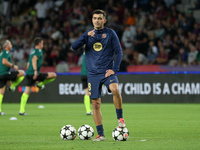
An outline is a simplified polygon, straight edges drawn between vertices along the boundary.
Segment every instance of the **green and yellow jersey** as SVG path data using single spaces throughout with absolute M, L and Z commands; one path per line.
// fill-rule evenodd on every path
M 32 52 L 31 53 L 29 57 L 28 64 L 29 62 L 28 70 L 27 68 L 26 74 L 30 75 L 34 75 L 34 71 L 32 63 L 32 59 L 35 55 L 36 56 L 38 57 L 37 62 L 37 70 L 39 75 L 42 66 L 43 58 L 43 51 L 39 49 L 36 49 Z
M 8 74 L 10 71 L 10 67 L 8 67 L 2 64 L 3 57 L 4 58 L 6 58 L 11 64 L 11 56 L 9 52 L 5 50 L 3 50 L 0 54 L 0 75 Z

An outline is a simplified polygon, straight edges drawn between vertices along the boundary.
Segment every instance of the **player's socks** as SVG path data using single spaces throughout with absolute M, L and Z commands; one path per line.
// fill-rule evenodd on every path
M 14 81 L 13 80 L 11 87 L 10 85 L 11 90 L 14 90 L 17 85 L 22 82 L 25 76 L 22 76 L 18 78 Z
M 21 97 L 20 110 L 21 113 L 24 113 L 25 112 L 25 108 L 29 95 L 25 93 L 23 93 Z
M 2 103 L 3 99 L 3 95 L 1 93 L 0 95 L 0 113 L 2 111 L 1 108 Z
M 99 135 L 104 136 L 104 132 L 103 125 L 98 125 L 100 126 L 96 126 L 96 127 L 98 134 Z
M 123 110 L 121 109 L 116 109 L 117 119 L 122 118 L 123 118 Z
M 38 85 L 40 86 L 38 87 L 42 87 L 42 86 L 54 81 L 55 79 L 56 78 L 53 78 L 49 79 L 45 79 L 42 83 L 41 81 Z
M 91 113 L 90 104 L 90 99 L 89 95 L 85 95 L 84 98 L 84 102 L 86 110 L 87 113 Z

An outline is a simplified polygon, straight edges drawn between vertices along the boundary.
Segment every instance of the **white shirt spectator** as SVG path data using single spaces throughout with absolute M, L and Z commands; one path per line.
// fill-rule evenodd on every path
M 134 46 L 132 44 L 134 40 L 134 35 L 131 31 L 130 27 L 126 27 L 124 32 L 123 33 L 122 37 L 122 41 L 125 47 L 126 48 L 130 48 Z
M 37 17 L 40 18 L 46 18 L 46 15 L 47 11 L 49 8 L 47 4 L 48 3 L 42 2 L 44 3 L 39 2 L 37 4 L 36 2 L 35 8 L 37 11 Z
M 17 50 L 15 50 L 13 54 L 13 58 L 18 61 L 19 61 L 23 60 L 24 56 L 24 51 L 21 49 Z

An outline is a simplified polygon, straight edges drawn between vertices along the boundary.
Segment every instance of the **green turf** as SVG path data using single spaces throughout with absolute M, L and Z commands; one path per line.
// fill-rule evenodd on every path
M 117 125 L 115 110 L 113 104 L 102 104 L 101 110 L 102 110 L 104 128 L 106 139 L 106 141 L 100 142 L 93 142 L 92 140 L 86 141 L 81 141 L 78 137 L 73 141 L 64 141 L 61 139 L 59 134 L 61 127 L 67 124 L 71 124 L 77 129 L 84 124 L 90 124 L 95 130 L 95 137 L 97 134 L 95 126 L 92 116 L 86 116 L 85 111 L 84 104 L 29 104 L 27 105 L 26 109 L 29 116 L 18 116 L 19 104 L 7 104 L 3 103 L 2 108 L 7 113 L 6 116 L 0 116 L 0 150 L 63 150 L 67 149 L 72 150 L 82 149 L 89 150 L 106 149 L 115 150 L 119 149 L 122 150 L 195 150 L 200 150 L 200 104 L 123 104 L 124 112 L 124 116 L 130 135 L 129 139 L 124 142 L 116 142 L 113 140 L 111 135 L 112 131 Z M 17 117 L 18 120 L 12 121 L 8 120 L 12 117 Z M 43 105 L 45 108 L 40 110 L 38 107 L 39 105 Z M 140 141 L 145 140 L 147 141 Z

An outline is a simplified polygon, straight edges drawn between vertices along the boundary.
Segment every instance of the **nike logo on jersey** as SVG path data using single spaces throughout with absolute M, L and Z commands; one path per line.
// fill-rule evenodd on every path
M 111 80 L 109 81 L 111 82 L 115 80 L 115 79 Z

